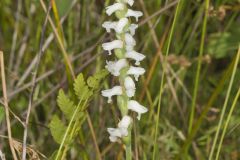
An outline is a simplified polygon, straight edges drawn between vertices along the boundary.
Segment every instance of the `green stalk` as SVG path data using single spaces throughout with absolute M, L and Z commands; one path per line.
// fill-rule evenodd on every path
M 216 155 L 216 159 L 219 159 L 220 152 L 224 137 L 225 137 L 226 131 L 232 115 L 234 109 L 236 106 L 238 98 L 239 100 L 240 92 L 240 88 L 239 88 L 237 93 L 235 97 L 229 113 L 225 124 L 224 126 L 223 133 L 222 133 L 218 147 L 217 153 Z
M 204 44 L 206 32 L 208 16 L 209 6 L 209 0 L 206 0 L 205 3 L 205 13 L 202 32 L 201 38 L 201 42 L 200 46 L 198 62 L 196 76 L 195 80 L 194 85 L 193 97 L 191 105 L 191 109 L 189 123 L 188 134 L 192 131 L 194 116 L 195 118 L 195 110 L 197 95 L 199 84 L 200 75 L 201 71 L 202 62 L 202 58 L 204 50 Z
M 214 152 L 217 142 L 218 137 L 220 132 L 221 126 L 222 128 L 223 121 L 227 106 L 230 95 L 232 89 L 233 83 L 236 73 L 239 60 L 240 56 L 240 45 L 239 47 L 238 54 L 235 62 L 234 67 L 231 78 L 228 88 L 226 97 L 224 103 L 220 118 L 220 120 L 218 124 L 217 130 L 215 134 L 214 140 L 211 150 L 209 157 L 209 160 L 212 160 Z
M 131 139 L 131 129 L 129 129 L 127 138 L 126 147 L 126 160 L 132 160 L 132 154 Z
M 157 112 L 157 121 L 155 127 L 154 145 L 153 156 L 152 154 L 152 159 L 155 160 L 157 147 L 157 142 L 158 130 L 159 120 L 161 108 L 161 104 L 163 88 L 164 84 L 165 72 L 166 60 L 164 60 L 163 63 L 164 63 L 163 65 L 163 69 L 161 81 L 159 92 L 159 98 Z M 177 18 L 180 13 L 180 8 L 181 8 L 180 6 L 182 5 L 180 5 L 182 1 L 180 0 L 179 0 L 176 10 L 176 12 L 174 16 L 173 22 L 170 32 L 169 38 L 167 43 L 167 47 L 165 57 L 167 57 L 169 53 L 171 41 L 173 36 L 174 31 L 176 22 L 177 20 Z
M 77 114 L 79 111 L 80 105 L 82 101 L 80 100 L 74 113 L 72 116 L 72 117 L 69 123 L 66 131 L 62 140 L 56 156 L 55 160 L 59 160 L 59 158 L 63 157 L 61 156 L 62 154 L 62 150 L 66 142 L 67 137 L 73 128 L 72 126 L 75 118 Z M 88 100 L 86 100 L 83 105 L 84 106 L 86 105 L 87 101 Z

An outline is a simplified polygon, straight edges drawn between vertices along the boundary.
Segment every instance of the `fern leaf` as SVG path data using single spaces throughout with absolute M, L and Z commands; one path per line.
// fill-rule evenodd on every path
M 56 143 L 57 142 L 59 144 L 61 144 L 61 142 L 64 136 L 66 129 L 66 127 L 62 122 L 57 115 L 54 115 L 49 125 L 50 130 L 53 137 Z M 69 141 L 69 139 L 66 139 L 67 144 Z
M 98 72 L 92 76 L 88 78 L 87 82 L 88 86 L 92 88 L 94 90 L 98 89 L 100 84 L 101 80 L 106 77 L 109 73 L 106 69 L 104 69 Z
M 66 117 L 67 119 L 71 119 L 71 117 L 74 112 L 76 108 L 76 107 L 72 101 L 67 97 L 62 89 L 59 92 L 57 99 L 57 102 L 59 107 Z
M 82 100 L 86 100 L 93 94 L 92 91 L 89 90 L 88 86 L 87 86 L 82 73 L 78 75 L 74 82 L 74 89 L 75 93 L 81 101 Z

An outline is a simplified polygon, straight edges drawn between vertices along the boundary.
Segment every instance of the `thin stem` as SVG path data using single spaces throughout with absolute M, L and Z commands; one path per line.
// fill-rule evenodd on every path
M 24 127 L 23 143 L 22 148 L 22 160 L 26 160 L 27 147 L 27 143 L 28 127 L 29 120 L 32 107 L 33 102 L 33 98 L 36 86 L 36 82 L 38 70 L 39 70 L 40 62 L 41 58 L 43 54 L 43 49 L 42 51 L 43 45 L 43 44 L 45 37 L 45 33 L 47 25 L 47 20 L 49 16 L 49 13 L 51 9 L 51 5 L 50 4 L 47 10 L 46 17 L 44 22 L 42 31 L 41 36 L 40 44 L 39 48 L 39 52 L 37 56 L 36 66 L 35 71 L 33 74 L 32 81 L 32 85 L 31 92 L 29 97 L 29 101 L 27 110 L 27 114 Z
M 131 138 L 131 126 L 128 130 L 128 135 L 125 139 L 125 143 L 126 149 L 125 148 L 126 152 L 126 160 L 132 160 L 132 153 Z
M 192 129 L 193 125 L 193 121 L 195 116 L 195 110 L 197 95 L 199 84 L 200 75 L 202 66 L 202 58 L 204 50 L 205 38 L 207 26 L 208 15 L 209 7 L 209 0 L 206 0 L 205 3 L 205 13 L 203 25 L 201 38 L 201 42 L 200 46 L 198 62 L 196 76 L 195 80 L 194 85 L 193 97 L 191 105 L 191 109 L 189 123 L 188 133 L 190 133 Z
M 157 121 L 155 127 L 154 145 L 154 149 L 153 152 L 152 159 L 155 160 L 156 155 L 157 143 L 158 130 L 159 120 L 161 108 L 161 104 L 163 88 L 164 84 L 165 72 L 166 64 L 166 60 L 164 60 L 163 63 L 163 69 L 161 81 L 159 93 L 159 98 L 157 112 Z M 180 8 L 181 0 L 179 0 L 176 10 L 176 12 L 174 16 L 173 23 L 171 28 L 169 37 L 168 41 L 167 46 L 165 57 L 167 57 L 169 53 L 171 41 L 173 36 L 174 31 L 176 22 L 178 15 L 180 12 Z
M 70 132 L 72 128 L 71 127 L 78 112 L 80 107 L 80 105 L 82 101 L 80 100 L 74 113 L 73 114 L 71 119 L 69 123 L 66 131 L 63 138 L 57 153 L 55 160 L 58 160 L 60 157 L 62 148 L 63 148 L 68 135 Z M 86 105 L 87 101 L 88 100 L 86 100 L 83 105 L 84 106 Z
M 219 159 L 219 157 L 223 141 L 224 137 L 225 137 L 226 131 L 228 127 L 228 125 L 232 116 L 232 114 L 234 110 L 237 103 L 238 98 L 239 100 L 240 94 L 240 86 L 238 90 L 238 91 L 235 97 L 229 113 L 227 117 L 226 123 L 225 123 L 222 135 L 221 136 L 220 141 L 218 147 L 218 149 L 216 155 L 216 159 Z
M 12 136 L 11 127 L 9 112 L 8 99 L 7 95 L 7 91 L 5 75 L 4 58 L 3 53 L 4 52 L 0 51 L 0 60 L 1 68 L 0 66 L 1 70 L 2 84 L 3 97 L 4 97 L 3 101 L 4 101 L 5 112 L 6 116 L 5 115 L 6 119 L 7 126 L 8 138 L 11 152 L 13 156 L 13 158 L 14 160 L 18 160 L 16 153 L 14 149 Z
M 239 60 L 240 56 L 240 45 L 239 47 L 238 54 L 235 62 L 234 67 L 230 81 L 227 92 L 226 96 L 222 110 L 219 123 L 218 124 L 217 130 L 215 134 L 214 140 L 211 150 L 209 157 L 209 160 L 212 160 L 214 152 L 217 142 L 217 141 L 219 134 L 220 130 L 222 126 L 223 121 L 227 106 L 230 95 L 230 93 L 232 89 L 233 83 L 236 73 Z

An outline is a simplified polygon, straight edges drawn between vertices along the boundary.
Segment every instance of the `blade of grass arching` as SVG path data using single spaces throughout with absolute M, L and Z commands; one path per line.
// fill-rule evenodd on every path
M 232 114 L 236 106 L 237 102 L 238 98 L 239 100 L 240 92 L 240 86 L 238 90 L 238 91 L 235 97 L 229 113 L 227 117 L 227 119 L 224 126 L 222 134 L 220 140 L 218 147 L 218 149 L 216 155 L 216 159 L 219 159 L 220 152 L 222 145 L 224 137 L 225 137 L 226 131 L 228 127 L 228 125 L 230 121 Z
M 161 108 L 162 93 L 164 84 L 165 72 L 166 62 L 167 64 L 166 59 L 163 61 L 163 69 L 161 81 L 159 92 L 159 98 L 157 112 L 157 121 L 155 127 L 154 143 L 154 147 L 153 152 L 152 159 L 155 160 L 156 153 L 157 147 L 157 141 L 158 131 L 159 119 Z M 180 15 L 181 2 L 183 1 L 179 0 L 178 5 L 177 3 L 176 11 L 174 16 L 173 23 L 171 28 L 170 33 L 168 40 L 167 45 L 165 56 L 165 58 L 168 56 L 173 35 L 176 23 L 179 13 Z
M 64 42 L 63 31 L 62 30 L 62 26 L 60 20 L 58 11 L 57 6 L 55 0 L 51 0 L 52 7 L 56 23 L 57 23 L 57 31 L 59 35 L 60 39 L 61 37 L 62 42 Z
M 175 159 L 180 159 L 180 157 L 184 157 L 186 156 L 182 156 L 187 154 L 190 146 L 194 137 L 195 137 L 201 125 L 209 110 L 215 101 L 222 90 L 224 86 L 224 85 L 227 80 L 231 75 L 233 69 L 236 56 L 235 56 L 225 72 L 224 72 L 223 76 L 218 84 L 216 89 L 215 89 L 213 93 L 209 99 L 206 105 L 204 106 L 199 118 L 197 120 L 191 132 L 188 136 L 186 140 L 181 148 L 180 152 L 179 153 Z
M 48 21 L 49 21 L 52 28 L 55 36 L 59 45 L 61 52 L 63 55 L 65 64 L 67 69 L 67 74 L 69 82 L 70 81 L 75 78 L 75 76 L 73 68 L 69 58 L 67 52 L 61 39 L 53 22 L 50 16 L 48 17 Z M 46 8 L 45 4 L 44 4 L 43 0 L 40 0 L 40 2 L 45 12 L 47 11 Z
M 191 109 L 190 114 L 189 124 L 188 133 L 190 133 L 192 129 L 194 117 L 195 117 L 195 110 L 197 95 L 199 84 L 200 75 L 201 71 L 202 62 L 202 58 L 204 50 L 205 38 L 207 26 L 208 15 L 209 5 L 209 0 L 206 0 L 205 3 L 205 14 L 203 24 L 201 39 L 200 49 L 199 52 L 197 69 L 196 76 L 194 84 L 193 97 L 191 105 Z
M 221 128 L 222 128 L 223 120 L 226 110 L 227 106 L 231 91 L 232 91 L 233 82 L 236 74 L 237 67 L 239 62 L 240 54 L 240 45 L 239 48 L 237 55 L 237 58 L 236 58 L 233 70 L 230 81 L 227 92 L 225 100 L 223 106 L 221 114 L 219 123 L 218 124 L 217 130 L 215 134 L 214 141 L 210 152 L 209 159 L 210 160 L 212 160 L 215 149 L 219 135 Z

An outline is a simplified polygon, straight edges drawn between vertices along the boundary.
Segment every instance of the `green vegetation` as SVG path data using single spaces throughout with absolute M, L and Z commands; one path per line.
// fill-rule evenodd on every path
M 47 1 L 39 0 L 0 0 L 0 70 L 1 74 L 0 101 L 0 159 L 12 160 L 23 159 L 26 152 L 26 159 L 77 160 L 89 160 L 96 159 L 101 160 L 124 159 L 125 147 L 123 143 L 110 143 L 107 130 L 108 126 L 117 126 L 121 114 L 117 106 L 117 100 L 113 96 L 113 103 L 108 104 L 106 98 L 102 97 L 100 91 L 111 87 L 117 84 L 117 79 L 109 75 L 105 68 L 105 61 L 110 59 L 100 44 L 114 39 L 114 33 L 107 34 L 101 24 L 106 20 L 118 20 L 114 16 L 108 17 L 105 12 L 105 7 L 112 4 L 115 0 L 51 0 Z M 141 116 L 141 121 L 136 120 L 137 115 L 131 112 L 133 119 L 131 147 L 133 160 L 240 160 L 240 154 L 240 100 L 240 61 L 240 0 L 234 0 L 164 0 L 136 0 L 132 8 L 143 12 L 144 16 L 139 20 L 139 26 L 135 36 L 137 42 L 136 51 L 143 53 L 147 56 L 141 64 L 147 71 L 137 82 L 135 100 L 147 107 L 149 111 Z

